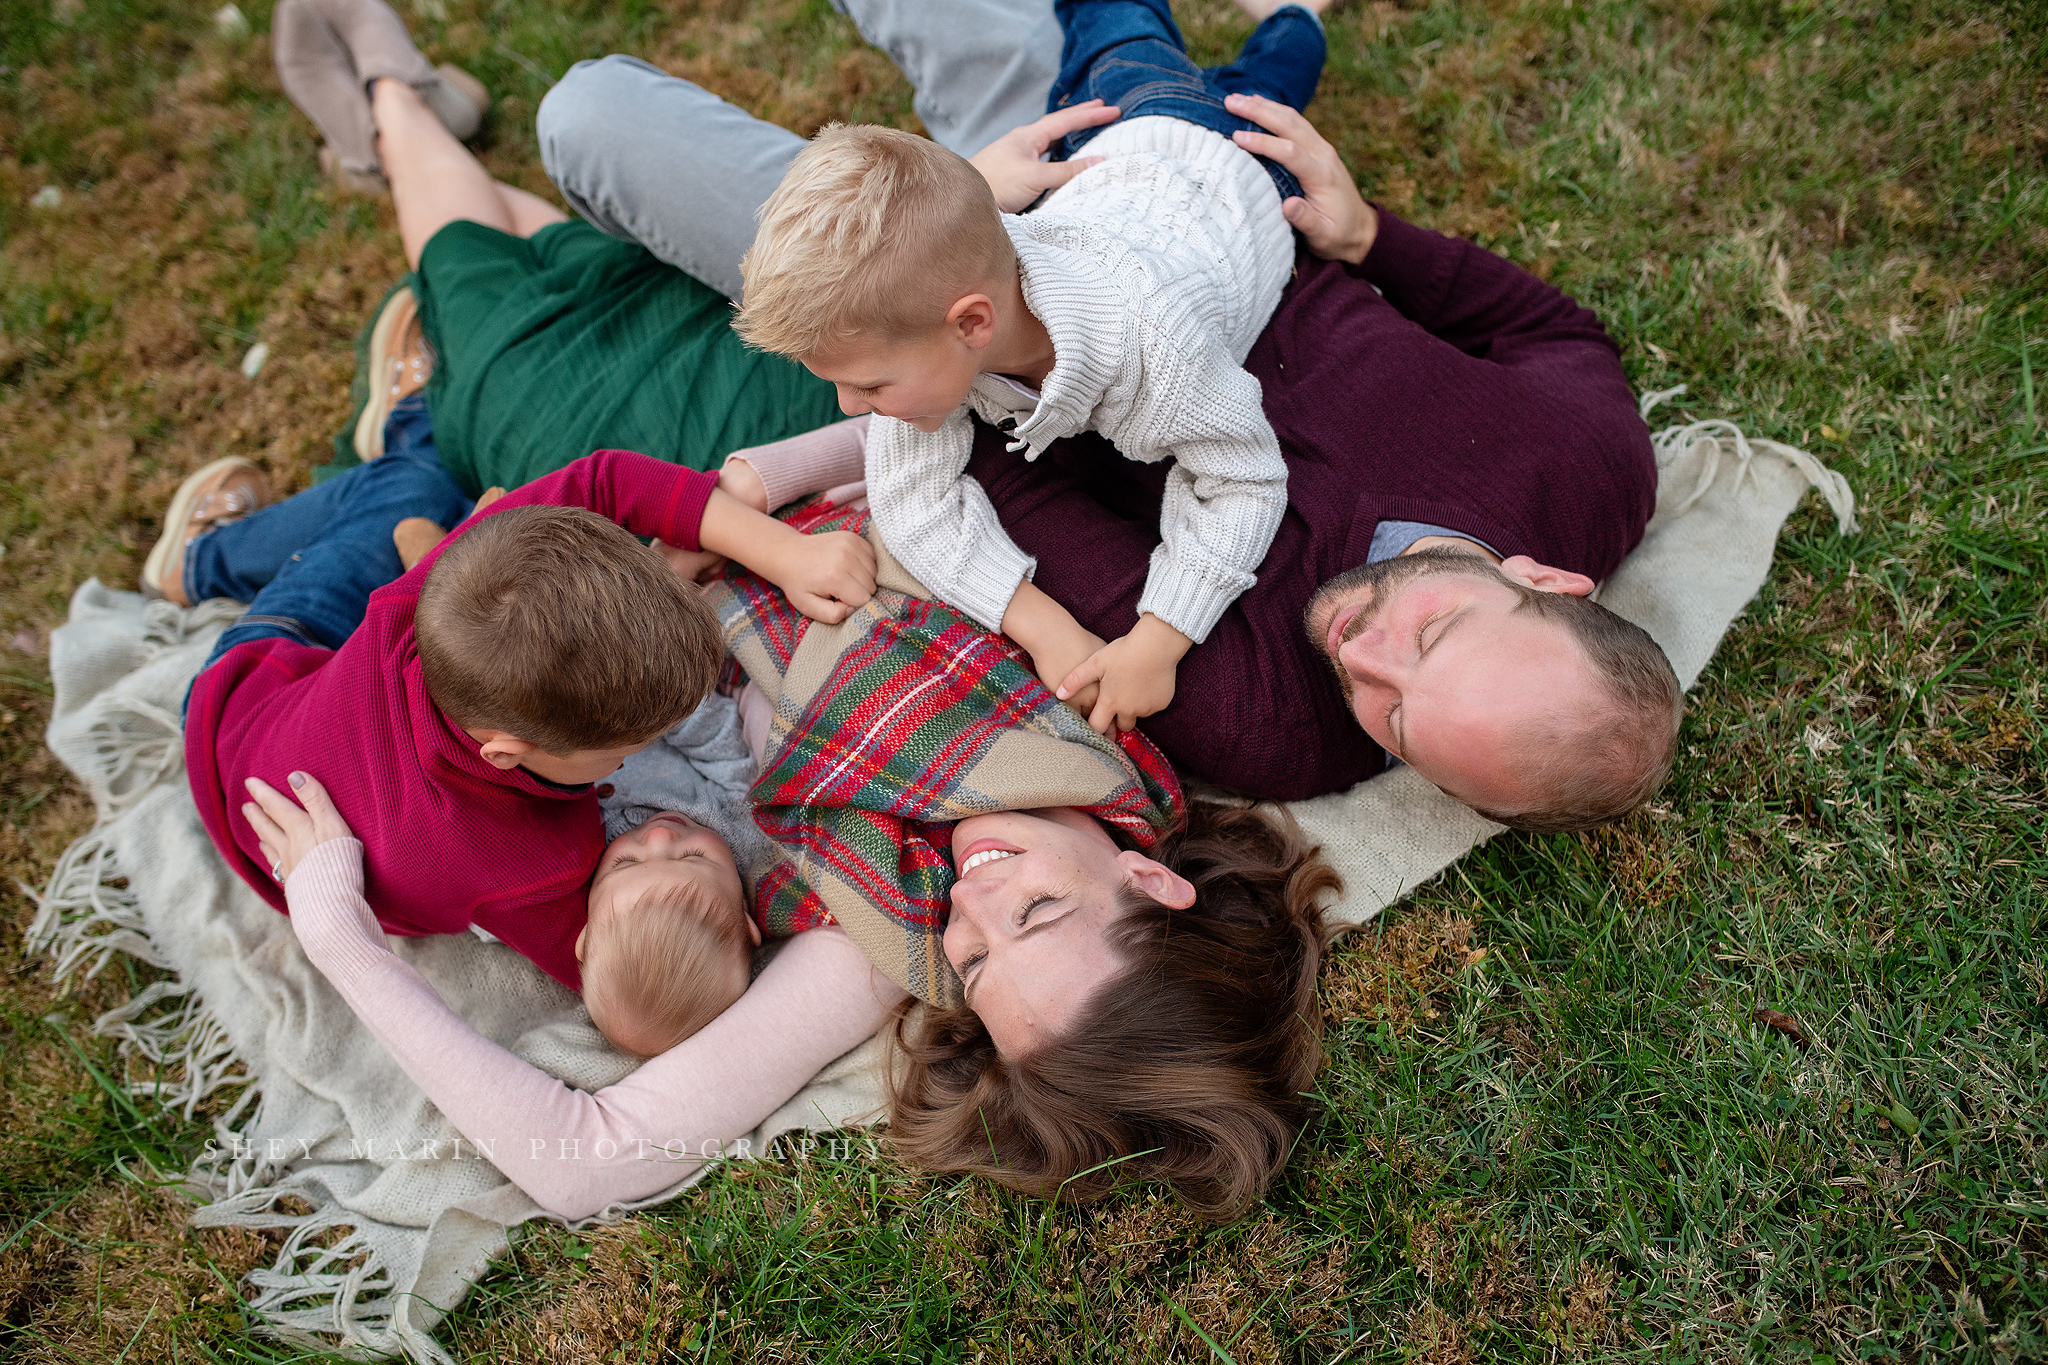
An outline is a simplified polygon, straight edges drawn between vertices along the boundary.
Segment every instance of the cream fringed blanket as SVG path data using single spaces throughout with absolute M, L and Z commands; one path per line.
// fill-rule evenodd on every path
M 218 1091 L 234 1097 L 191 1181 L 206 1203 L 195 1222 L 286 1230 L 276 1264 L 250 1276 L 251 1306 L 278 1334 L 303 1340 L 312 1332 L 372 1351 L 445 1362 L 431 1331 L 506 1244 L 506 1230 L 543 1212 L 457 1136 L 304 958 L 286 920 L 264 905 L 215 856 L 186 789 L 177 716 L 183 690 L 233 610 L 217 602 L 184 612 L 89 582 L 51 643 L 56 706 L 48 743 L 92 792 L 100 822 L 64 854 L 42 898 L 30 943 L 54 956 L 60 975 L 94 972 L 123 952 L 174 972 L 95 1024 L 172 1079 L 146 1090 L 187 1114 Z M 1701 423 L 1659 434 L 1659 508 L 1645 541 L 1602 588 L 1602 601 L 1650 630 L 1689 686 L 1767 573 L 1779 526 L 1810 485 L 1823 491 L 1844 532 L 1855 528 L 1848 486 L 1802 451 L 1743 437 L 1727 423 Z M 1347 881 L 1337 918 L 1358 925 L 1497 831 L 1402 768 L 1351 791 L 1294 807 Z M 595 1089 L 619 1079 L 631 1066 L 601 1042 L 575 998 L 507 948 L 458 936 L 401 940 L 398 948 L 480 1032 L 573 1085 Z M 867 1121 L 879 1107 L 880 1044 L 872 1040 L 826 1070 L 752 1136 L 753 1151 L 781 1132 Z M 294 1195 L 313 1210 L 298 1216 L 278 1207 Z

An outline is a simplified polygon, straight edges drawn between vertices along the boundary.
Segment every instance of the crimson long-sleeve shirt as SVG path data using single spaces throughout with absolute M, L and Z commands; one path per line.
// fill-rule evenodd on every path
M 1385 755 L 1354 720 L 1332 668 L 1306 638 L 1300 616 L 1317 587 L 1363 561 L 1380 520 L 1418 521 L 1461 532 L 1498 550 L 1603 579 L 1639 541 L 1655 503 L 1656 473 L 1648 435 L 1612 341 L 1589 309 L 1479 246 L 1409 225 L 1381 209 L 1377 241 L 1359 268 L 1302 256 L 1276 314 L 1247 360 L 1288 463 L 1288 511 L 1253 587 L 1236 601 L 1207 640 L 1181 661 L 1174 703 L 1141 726 L 1185 774 L 1279 800 L 1344 790 L 1385 767 Z M 1129 632 L 1158 532 L 1164 469 L 1110 458 L 1074 437 L 1030 464 L 1006 451 L 1003 434 L 982 428 L 971 465 L 1016 544 L 1040 560 L 1035 582 L 1104 639 Z
M 366 896 L 387 932 L 403 935 L 454 933 L 478 924 L 574 990 L 581 981 L 572 946 L 586 919 L 586 887 L 606 842 L 597 800 L 590 790 L 552 787 L 520 768 L 500 770 L 479 757 L 478 745 L 431 701 L 424 683 L 413 630 L 421 586 L 446 541 L 406 574 L 372 594 L 362 624 L 336 652 L 274 637 L 240 644 L 200 675 L 191 693 L 186 722 L 186 757 L 193 795 L 208 832 L 230 866 L 275 909 L 287 906 L 241 810 L 245 777 L 258 777 L 283 791 L 292 770 L 307 769 L 325 785 L 366 851 Z M 693 550 L 716 477 L 625 451 L 600 451 L 509 493 L 481 515 L 534 504 L 585 507 L 639 534 Z

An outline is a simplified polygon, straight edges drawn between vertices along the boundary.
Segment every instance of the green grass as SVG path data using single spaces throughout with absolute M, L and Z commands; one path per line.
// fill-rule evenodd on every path
M 1499 838 L 1339 950 L 1325 981 L 1331 1043 L 1320 1114 L 1283 1184 L 1250 1220 L 1213 1230 L 1146 1189 L 1077 1211 L 913 1173 L 858 1145 L 734 1169 L 667 1209 L 590 1235 L 531 1228 L 441 1335 L 467 1359 L 566 1360 L 1231 1358 L 1236 1360 L 2024 1360 L 2048 1356 L 2048 858 L 2043 857 L 2043 456 L 2048 454 L 2048 47 L 2038 6 L 1756 0 L 1436 2 L 1340 7 L 1316 117 L 1376 198 L 1421 223 L 1472 236 L 1575 293 L 1608 320 L 1639 389 L 1691 384 L 1681 409 L 1811 448 L 1857 487 L 1864 532 L 1840 539 L 1816 499 L 1788 524 L 1774 573 L 1694 691 L 1679 770 L 1650 813 L 1590 837 Z M 91 812 L 38 742 L 50 699 L 42 642 L 83 578 L 130 579 L 177 477 L 214 454 L 247 453 L 295 487 L 344 413 L 351 334 L 398 266 L 388 206 L 334 196 L 316 176 L 313 137 L 269 72 L 266 5 L 247 44 L 214 35 L 207 2 L 23 0 L 0 29 L 0 871 L 37 884 Z M 122 966 L 64 996 L 18 947 L 31 908 L 11 893 L 0 1025 L 0 1348 L 29 1361 L 310 1359 L 247 1334 L 235 1282 L 275 1252 L 257 1233 L 191 1230 L 151 1172 L 179 1170 L 207 1131 L 124 1099 L 122 1062 L 82 1024 L 146 977 Z M 634 50 L 805 132 L 835 115 L 915 125 L 902 81 L 820 0 L 672 4 L 534 0 L 415 0 L 407 12 L 432 56 L 469 64 L 500 96 L 481 149 L 496 174 L 542 191 L 530 120 L 547 81 L 580 57 Z M 1206 0 L 1181 8 L 1199 57 L 1223 60 L 1246 25 Z M 253 337 L 274 356 L 254 383 L 235 369 Z M 1759 1009 L 1791 1017 L 1810 1046 L 1763 1022 Z

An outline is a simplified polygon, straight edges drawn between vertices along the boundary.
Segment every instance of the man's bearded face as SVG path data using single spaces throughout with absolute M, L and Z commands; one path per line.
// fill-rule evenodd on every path
M 1531 763 L 1562 735 L 1578 732 L 1602 692 L 1565 627 L 1526 607 L 1525 590 L 1478 555 L 1433 548 L 1350 570 L 1322 586 L 1304 613 L 1310 639 L 1331 663 L 1358 723 L 1384 748 L 1461 801 L 1493 810 L 1523 810 L 1530 800 Z

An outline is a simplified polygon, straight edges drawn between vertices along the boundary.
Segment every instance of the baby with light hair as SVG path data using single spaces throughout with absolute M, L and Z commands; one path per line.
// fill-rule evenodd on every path
M 865 456 L 869 498 L 883 541 L 933 593 L 1025 647 L 1043 681 L 1102 729 L 1127 728 L 1171 702 L 1179 661 L 1253 582 L 1287 505 L 1285 464 L 1244 359 L 1277 305 L 1295 256 L 1283 203 L 1302 192 L 1289 173 L 1237 144 L 1257 126 L 1228 113 L 1225 96 L 1259 93 L 1299 109 L 1313 96 L 1325 53 L 1315 9 L 1292 3 L 1265 14 L 1235 64 L 1201 71 L 1188 58 L 1166 0 L 1058 0 L 1066 57 L 1049 106 L 1074 112 L 1055 156 L 1091 155 L 1041 206 L 1001 203 L 972 164 L 929 140 L 885 128 L 831 126 L 800 155 L 762 211 L 735 327 L 754 346 L 794 357 L 837 386 L 846 413 L 875 413 Z M 1130 632 L 1107 646 L 1030 582 L 1036 566 L 1006 535 L 983 489 L 966 474 L 978 420 L 1008 434 L 1009 449 L 1033 460 L 1053 441 L 1089 430 L 1105 435 L 1126 459 L 1171 462 L 1160 535 Z
M 753 822 L 747 795 L 756 771 L 734 700 L 714 692 L 693 714 L 622 764 L 599 791 L 606 832 L 610 839 L 589 888 L 587 925 L 577 941 L 584 1000 L 596 1027 L 620 1050 L 641 1057 L 655 1056 L 698 1031 L 739 998 L 750 982 L 752 950 L 762 942 L 759 924 L 749 910 L 748 886 L 776 857 L 774 847 Z

